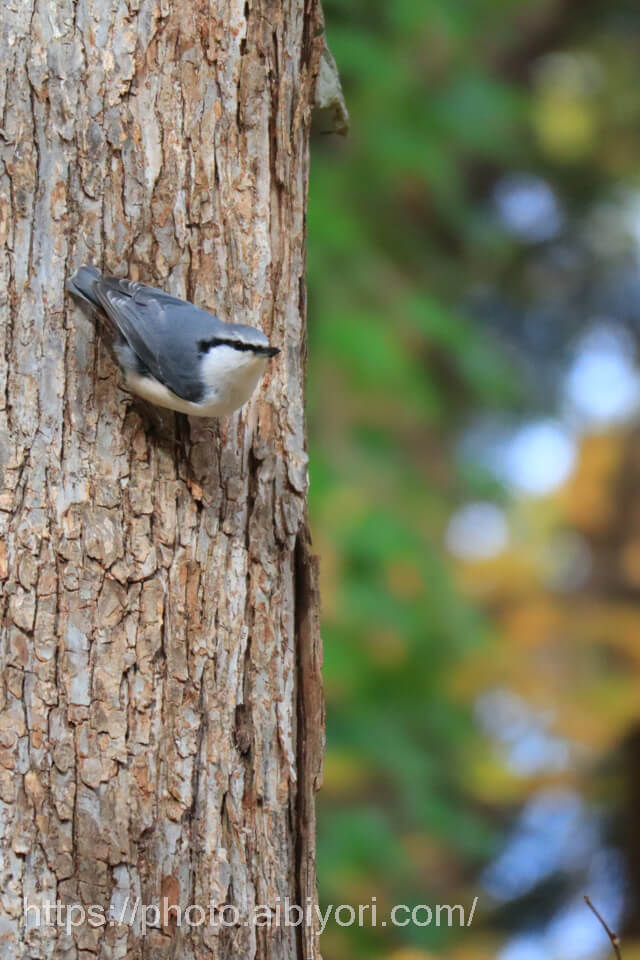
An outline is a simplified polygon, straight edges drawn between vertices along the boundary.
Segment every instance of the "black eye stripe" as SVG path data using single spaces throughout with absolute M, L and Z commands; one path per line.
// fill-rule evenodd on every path
M 201 355 L 207 352 L 212 348 L 219 346 L 227 346 L 238 351 L 249 352 L 256 356 L 272 358 L 280 353 L 280 349 L 266 344 L 252 344 L 241 341 L 228 338 L 219 337 L 215 337 L 210 339 L 201 339 L 197 344 L 199 352 Z
M 248 344 L 237 340 L 216 337 L 209 340 L 200 340 L 198 343 L 198 349 L 200 353 L 205 353 L 213 347 L 220 346 L 227 346 L 240 351 L 255 351 L 261 349 L 255 345 Z

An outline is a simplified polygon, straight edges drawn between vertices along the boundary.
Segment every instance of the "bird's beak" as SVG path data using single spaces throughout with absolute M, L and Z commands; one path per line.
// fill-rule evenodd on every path
M 277 356 L 281 352 L 279 347 L 264 347 L 264 355 L 271 358 Z

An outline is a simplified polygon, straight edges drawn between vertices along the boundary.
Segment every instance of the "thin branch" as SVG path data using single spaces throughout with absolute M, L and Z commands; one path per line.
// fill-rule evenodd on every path
M 616 956 L 617 960 L 622 960 L 622 956 L 620 946 L 620 940 L 617 934 L 612 931 L 600 913 L 587 895 L 584 895 L 584 901 L 599 921 L 606 933 L 610 941 Z

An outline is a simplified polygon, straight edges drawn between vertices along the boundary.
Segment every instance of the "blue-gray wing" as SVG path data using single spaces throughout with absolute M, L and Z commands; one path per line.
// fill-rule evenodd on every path
M 94 290 L 101 305 L 136 355 L 144 368 L 180 398 L 196 403 L 203 399 L 203 386 L 200 376 L 201 357 L 198 344 L 224 332 L 225 324 L 212 314 L 156 288 L 113 277 L 104 277 L 94 283 Z

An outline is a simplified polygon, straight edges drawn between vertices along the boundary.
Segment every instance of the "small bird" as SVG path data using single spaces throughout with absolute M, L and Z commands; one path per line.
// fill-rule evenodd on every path
M 125 377 L 126 386 L 130 391 L 159 406 L 197 417 L 219 417 L 229 415 L 248 400 L 265 369 L 268 359 L 281 352 L 271 345 L 263 332 L 248 325 L 225 323 L 209 312 L 158 289 L 125 279 L 102 275 L 96 267 L 84 265 L 66 282 L 67 289 L 84 305 L 98 310 L 113 334 L 113 348 Z

